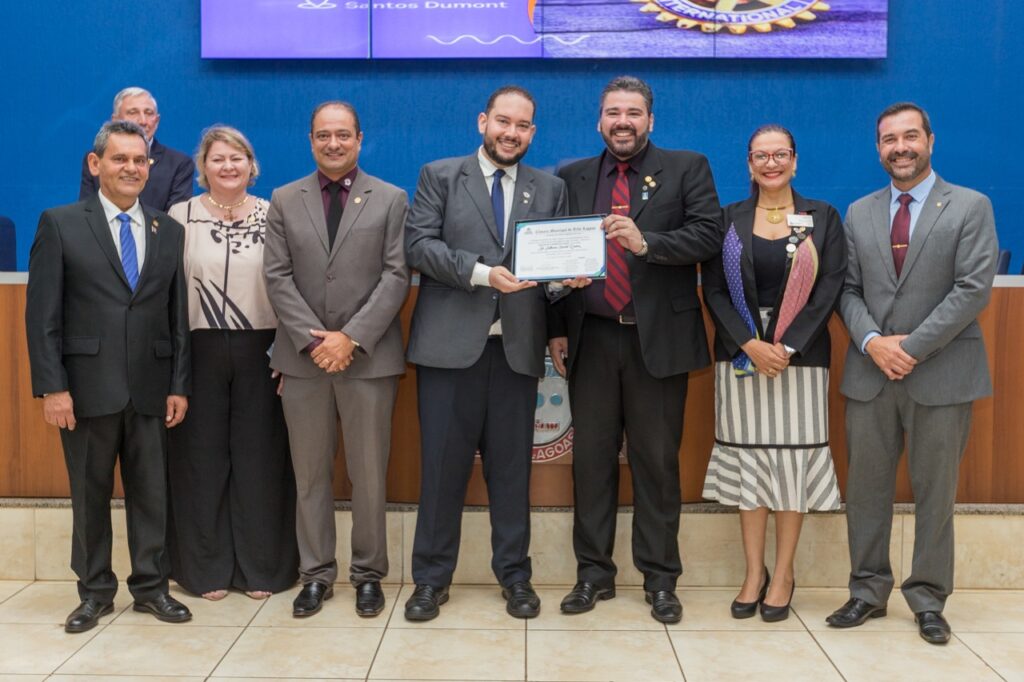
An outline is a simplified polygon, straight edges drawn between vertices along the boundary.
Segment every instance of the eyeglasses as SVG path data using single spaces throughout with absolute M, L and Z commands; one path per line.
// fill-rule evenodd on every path
M 763 166 L 767 164 L 769 159 L 773 158 L 778 165 L 785 165 L 791 162 L 796 154 L 792 149 L 787 148 L 777 150 L 771 154 L 761 151 L 750 152 L 748 155 L 749 160 L 756 166 Z

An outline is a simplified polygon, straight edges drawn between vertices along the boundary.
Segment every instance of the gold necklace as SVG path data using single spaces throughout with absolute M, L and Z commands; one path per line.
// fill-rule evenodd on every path
M 234 221 L 234 217 L 233 210 L 243 205 L 248 200 L 248 196 L 246 193 L 241 200 L 235 204 L 225 205 L 218 202 L 213 198 L 211 193 L 207 193 L 206 196 L 207 200 L 214 206 L 225 212 L 225 219 L 228 221 Z
M 781 223 L 783 220 L 783 215 L 781 211 L 792 205 L 788 203 L 784 205 L 776 207 L 768 207 L 758 204 L 757 207 L 766 210 L 766 220 L 771 224 L 775 225 Z

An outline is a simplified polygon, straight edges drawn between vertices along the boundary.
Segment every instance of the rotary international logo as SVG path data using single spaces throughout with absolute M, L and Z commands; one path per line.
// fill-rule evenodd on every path
M 774 26 L 796 28 L 797 20 L 812 21 L 817 17 L 816 13 L 831 9 L 827 3 L 816 0 L 630 0 L 642 4 L 641 12 L 656 14 L 656 20 L 663 22 L 674 22 L 679 29 L 699 28 L 703 32 L 713 33 L 725 29 L 734 34 L 743 34 L 749 29 L 763 33 L 770 32 Z
M 572 448 L 573 433 L 566 381 L 555 369 L 550 357 L 545 357 L 545 376 L 539 381 L 538 389 L 532 457 L 534 462 L 542 462 L 556 459 L 570 452 Z

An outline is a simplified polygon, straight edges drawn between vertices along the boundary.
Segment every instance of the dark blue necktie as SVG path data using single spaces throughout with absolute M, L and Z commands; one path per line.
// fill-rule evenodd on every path
M 504 197 L 501 180 L 505 173 L 503 169 L 499 169 L 494 172 L 491 191 L 491 200 L 499 241 L 504 243 L 505 222 L 504 213 Z
M 139 274 L 138 270 L 136 246 L 131 227 L 131 219 L 129 215 L 125 213 L 119 213 L 116 218 L 120 221 L 120 232 L 121 260 L 124 272 L 132 290 L 134 291 L 136 287 Z

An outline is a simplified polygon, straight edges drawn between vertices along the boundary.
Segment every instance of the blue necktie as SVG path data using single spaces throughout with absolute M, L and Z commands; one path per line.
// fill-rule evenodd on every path
M 503 169 L 499 169 L 494 172 L 491 193 L 491 200 L 499 241 L 504 243 L 505 220 L 504 215 L 504 197 L 501 180 L 505 173 Z
M 131 227 L 131 219 L 129 215 L 125 213 L 119 213 L 116 218 L 120 221 L 120 232 L 121 260 L 124 272 L 133 292 L 136 287 L 139 274 L 138 270 L 136 246 Z

